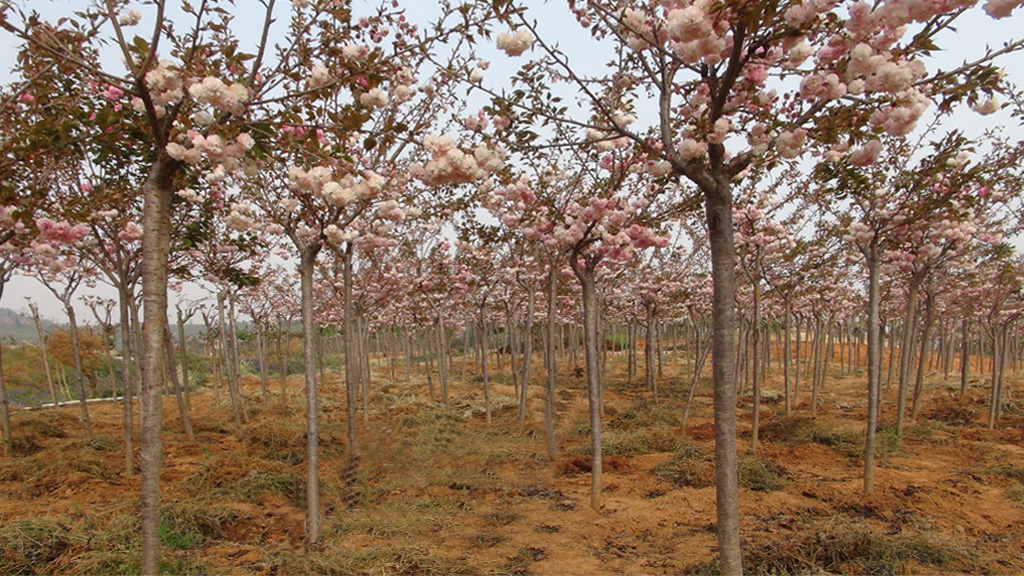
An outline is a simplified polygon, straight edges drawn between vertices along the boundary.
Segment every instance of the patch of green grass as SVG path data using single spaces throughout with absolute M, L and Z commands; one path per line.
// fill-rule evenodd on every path
M 259 456 L 274 460 L 290 462 L 297 456 L 300 461 L 306 448 L 305 433 L 302 423 L 296 419 L 262 418 L 253 420 L 239 430 L 238 435 L 243 442 Z
M 111 436 L 107 434 L 100 434 L 92 437 L 86 444 L 89 448 L 97 451 L 106 452 L 113 452 L 118 450 L 123 446 Z
M 138 574 L 140 569 L 138 562 L 140 545 L 137 500 L 111 512 L 68 516 L 44 517 L 0 523 L 0 574 L 43 574 L 64 573 L 88 575 Z M 163 556 L 173 565 L 170 573 L 199 573 L 203 571 L 194 552 L 184 553 L 168 549 Z
M 675 451 L 685 440 L 671 429 L 663 426 L 655 426 L 650 428 L 637 428 L 626 430 L 611 428 L 602 431 L 602 454 L 610 456 L 626 456 Z M 583 455 L 589 455 L 592 449 L 589 443 L 580 447 L 579 453 Z
M 88 541 L 87 537 L 63 522 L 48 518 L 32 518 L 24 520 L 4 523 L 0 530 L 0 574 L 29 575 L 49 571 L 44 567 L 55 561 L 74 547 L 83 545 Z
M 540 561 L 547 557 L 548 553 L 546 548 L 535 546 L 527 546 L 520 549 L 516 554 L 509 558 L 496 572 L 499 575 L 525 575 L 530 574 L 529 567 L 532 563 Z
M 227 509 L 217 504 L 185 502 L 175 500 L 162 506 L 159 531 L 161 540 L 166 547 L 176 550 L 188 550 L 201 546 L 205 541 L 220 538 L 223 524 L 233 518 L 233 514 Z
M 713 463 L 711 453 L 700 445 L 685 443 L 677 450 L 670 459 L 654 467 L 652 471 L 658 478 L 673 485 L 677 488 L 684 487 L 703 488 L 713 485 L 715 480 Z
M 919 569 L 921 565 L 951 571 L 970 573 L 976 570 L 971 552 L 947 541 L 925 534 L 878 535 L 863 523 L 839 518 L 830 518 L 805 528 L 795 539 L 792 535 L 780 536 L 774 541 L 748 546 L 743 551 L 744 571 L 755 574 L 778 575 L 794 575 L 830 573 L 884 575 L 905 573 L 909 566 Z M 718 561 L 714 560 L 689 568 L 687 573 L 708 575 L 720 573 Z
M 262 504 L 269 493 L 280 493 L 292 506 L 302 507 L 305 497 L 305 480 L 294 473 L 289 471 L 283 472 L 253 470 L 237 481 L 230 490 L 242 500 L 256 504 Z
M 791 415 L 775 418 L 760 428 L 759 433 L 761 439 L 772 442 L 787 442 L 795 444 L 815 443 L 830 447 L 849 459 L 863 458 L 865 442 L 864 431 L 850 428 L 830 428 L 810 417 L 802 415 Z M 900 441 L 894 428 L 888 428 L 878 432 L 876 444 L 876 456 L 883 459 L 898 453 L 900 449 Z M 908 427 L 904 433 L 910 436 L 925 438 L 931 434 L 931 429 L 926 427 Z
M 1006 464 L 989 468 L 985 471 L 988 473 L 998 475 L 1002 477 L 1024 483 L 1024 467 L 1015 466 L 1010 464 Z
M 654 467 L 652 471 L 660 479 L 671 484 L 676 488 L 685 487 L 702 488 L 715 485 L 715 473 L 713 455 L 711 451 L 697 444 L 685 444 L 668 460 Z M 785 469 L 776 461 L 764 458 L 745 456 L 739 459 L 738 465 L 739 481 L 741 486 L 756 491 L 772 491 L 781 489 L 784 484 Z
M 491 548 L 508 540 L 508 538 L 499 534 L 491 532 L 485 532 L 469 537 L 469 541 L 472 547 L 485 549 L 487 548 Z
M 756 491 L 773 491 L 781 489 L 784 485 L 783 477 L 786 473 L 785 469 L 777 462 L 771 459 L 755 457 L 740 457 L 738 464 L 739 481 L 741 486 Z
M 377 508 L 337 515 L 328 519 L 325 528 L 325 535 L 363 534 L 383 538 L 409 538 L 434 532 L 445 531 L 457 531 L 462 525 L 460 517 L 471 509 L 472 501 L 467 497 L 460 496 L 449 498 L 428 498 L 403 500 L 386 502 Z
M 523 519 L 522 515 L 509 511 L 498 510 L 485 516 L 485 522 L 487 525 L 499 527 L 509 525 Z
M 320 552 L 308 554 L 303 558 L 296 561 L 297 566 L 285 566 L 280 569 L 281 573 L 313 573 L 328 576 L 375 576 L 380 575 L 403 576 L 413 576 L 472 575 L 480 573 L 479 564 L 470 564 L 465 561 L 446 557 L 435 548 L 411 545 L 382 545 L 348 550 L 332 549 L 328 548 Z
M 1006 488 L 1006 493 L 1008 498 L 1012 501 L 1016 503 L 1024 503 L 1024 485 L 1020 484 L 1014 484 Z

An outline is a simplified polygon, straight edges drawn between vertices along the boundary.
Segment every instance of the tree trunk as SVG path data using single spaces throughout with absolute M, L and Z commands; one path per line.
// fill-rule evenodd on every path
M 915 273 L 911 279 L 908 290 L 906 315 L 901 350 L 901 359 L 898 384 L 897 423 L 896 424 L 898 437 L 902 438 L 905 416 L 909 379 L 909 371 L 913 356 L 913 345 L 916 328 L 916 306 L 920 283 L 919 276 Z
M 874 490 L 875 451 L 878 414 L 878 395 L 880 391 L 881 351 L 880 341 L 880 296 L 878 238 L 872 238 L 865 256 L 869 274 L 868 291 L 868 318 L 867 322 L 868 340 L 867 347 L 868 397 L 866 433 L 864 460 L 864 492 L 869 495 Z
M 241 414 L 240 405 L 234 383 L 234 372 L 235 368 L 232 364 L 230 357 L 227 340 L 228 336 L 227 331 L 227 326 L 225 319 L 224 302 L 225 298 L 225 294 L 218 294 L 218 300 L 220 355 L 223 363 L 232 410 L 236 426 L 241 427 L 243 423 Z
M 354 312 L 353 307 L 352 262 L 353 246 L 352 242 L 346 242 L 342 256 L 343 296 L 343 324 L 344 340 L 346 405 L 348 452 L 350 464 L 356 460 L 358 452 L 356 418 L 358 389 L 357 370 L 358 355 L 355 350 L 356 324 L 353 317 Z
M 798 405 L 800 377 L 800 370 L 802 347 L 801 337 L 802 331 L 802 319 L 798 317 L 796 325 L 796 330 L 794 346 L 795 346 L 794 362 L 795 366 L 793 384 L 793 404 Z
M 487 425 L 490 426 L 492 422 L 491 399 L 489 378 L 487 353 L 488 345 L 488 328 L 486 321 L 485 304 L 482 303 L 480 309 L 480 345 L 482 349 L 482 377 L 484 389 L 485 416 Z
M 518 410 L 518 426 L 521 431 L 525 425 L 528 387 L 530 378 L 533 342 L 533 318 L 535 310 L 536 294 L 536 286 L 532 280 L 525 286 L 527 291 L 527 302 L 524 332 L 523 363 Z
M 591 507 L 599 512 L 603 507 L 601 485 L 602 468 L 600 378 L 600 352 L 598 348 L 598 328 L 597 299 L 594 269 L 597 263 L 588 261 L 586 267 L 580 268 L 574 254 L 571 261 L 573 270 L 581 283 L 584 319 L 584 352 L 588 393 L 592 459 L 591 466 Z
M 548 456 L 553 462 L 557 457 L 557 445 L 554 422 L 554 404 L 557 367 L 556 349 L 555 345 L 557 322 L 558 295 L 557 291 L 558 283 L 558 263 L 556 258 L 549 259 L 548 282 L 546 332 L 547 336 L 545 342 L 546 386 L 545 411 L 545 430 L 548 443 Z
M 637 343 L 636 324 L 631 318 L 627 323 L 627 386 L 630 386 L 635 376 L 637 355 L 636 352 Z
M 424 352 L 428 389 L 428 391 L 431 401 L 434 401 L 435 393 L 432 375 L 433 367 L 433 347 L 432 342 L 434 339 L 428 331 L 420 340 Z
M 994 407 L 994 417 L 989 428 L 994 428 L 994 424 L 1001 416 L 1003 400 L 1004 380 L 1006 365 L 1006 360 L 1010 350 L 1009 341 L 1009 320 L 1001 326 L 1000 337 L 1001 342 L 999 346 L 998 370 L 994 383 L 995 396 Z
M 701 330 L 695 321 L 695 353 L 696 353 L 690 386 L 682 419 L 681 428 L 685 431 L 699 379 L 711 348 L 710 343 L 704 344 L 701 337 Z
M 2 357 L 2 345 L 0 345 L 0 431 L 2 431 L 2 454 L 6 459 L 14 456 L 12 433 L 10 418 L 9 398 L 3 374 Z M 2 295 L 4 279 L 0 279 L 0 295 Z M 3 337 L 0 337 L 1 342 Z
M 442 403 L 446 411 L 450 411 L 450 404 L 448 395 L 447 378 L 447 364 L 446 360 L 447 352 L 446 338 L 444 321 L 442 311 L 438 308 L 437 315 L 437 323 L 436 332 L 439 375 L 440 390 L 442 398 Z
M 788 417 L 792 412 L 791 367 L 791 356 L 790 337 L 792 313 L 792 304 L 791 295 L 787 294 L 784 301 L 784 320 L 783 353 L 784 391 L 785 413 Z
M 180 164 L 160 151 L 143 187 L 143 217 L 142 260 L 141 264 L 143 311 L 141 360 L 143 367 L 140 398 L 141 422 L 141 572 L 143 576 L 156 576 L 159 572 L 160 545 L 159 528 L 159 486 L 163 455 L 161 434 L 162 414 L 162 393 L 166 377 L 165 327 L 167 320 L 167 298 L 168 260 L 170 245 L 170 206 L 173 193 L 172 179 Z
M 646 300 L 644 304 L 646 328 L 645 333 L 645 385 L 652 394 L 652 398 L 656 403 L 657 397 L 655 370 L 654 345 L 654 339 L 655 303 Z
M 818 377 L 818 366 L 823 349 L 822 340 L 822 331 L 821 322 L 816 316 L 813 323 L 814 329 L 814 338 L 811 353 L 811 376 L 812 380 L 811 403 L 811 414 L 816 416 L 817 410 L 817 399 L 819 386 Z
M 760 406 L 761 397 L 760 393 L 761 373 L 761 322 L 760 297 L 760 283 L 759 278 L 756 274 L 752 280 L 753 288 L 753 312 L 754 316 L 752 330 L 752 358 L 753 366 L 752 383 L 753 405 L 751 440 L 750 448 L 751 454 L 756 455 L 759 440 Z
M 181 384 L 184 395 L 184 401 L 186 410 L 190 409 L 190 385 L 188 375 L 188 363 L 184 324 L 186 320 L 179 310 L 177 316 L 177 327 L 180 356 L 181 378 Z
M 195 443 L 195 438 L 192 425 L 176 371 L 173 343 L 169 325 L 167 325 L 165 334 L 167 351 L 167 364 L 173 392 L 175 396 L 184 430 L 189 441 Z
M 655 319 L 655 347 L 657 371 L 657 378 L 663 378 L 663 358 L 661 340 L 661 332 L 662 328 L 660 320 Z M 657 381 L 655 381 L 654 396 L 656 402 L 658 398 Z
M 315 332 L 313 301 L 313 276 L 315 262 L 320 248 L 318 243 L 302 249 L 299 267 L 300 279 L 303 338 L 306 414 L 306 435 L 307 443 L 306 466 L 307 470 L 306 487 L 306 546 L 314 550 L 319 547 L 321 523 L 318 457 L 318 416 Z
M 46 337 L 38 311 L 38 307 L 33 303 L 29 302 L 29 307 L 32 313 L 34 322 L 37 330 L 45 375 L 54 410 L 58 405 L 58 401 L 55 387 L 53 382 L 50 368 L 48 360 Z
M 934 294 L 929 292 L 926 306 L 925 319 L 921 340 L 920 349 L 920 357 L 918 362 L 910 416 L 911 421 L 916 420 L 920 406 L 920 399 L 922 394 L 924 382 L 924 374 L 926 363 L 930 360 L 931 334 L 934 323 L 935 315 Z
M 519 344 L 517 338 L 517 332 L 514 328 L 510 310 L 506 314 L 506 333 L 508 334 L 509 350 L 509 359 L 511 378 L 513 382 L 515 398 L 519 398 L 519 391 L 520 381 L 516 359 L 516 355 L 519 349 Z
M 894 373 L 894 367 L 896 364 L 894 360 L 896 353 L 896 339 L 897 341 L 895 325 L 891 327 L 888 348 L 888 360 L 886 382 L 886 391 L 890 391 Z
M 713 343 L 712 364 L 714 400 L 717 532 L 721 572 L 727 575 L 742 574 L 738 503 L 738 465 L 736 443 L 736 396 L 734 384 L 735 284 L 735 270 L 736 262 L 732 216 L 732 200 L 730 186 L 722 177 L 713 188 L 705 188 L 704 193 L 707 227 L 711 252 L 713 293 L 712 300 Z
M 257 347 L 257 356 L 260 367 L 261 393 L 261 400 L 264 406 L 268 404 L 269 388 L 269 373 L 268 369 L 269 357 L 269 327 L 253 318 L 253 332 Z M 182 352 L 185 352 L 184 340 L 182 338 Z M 186 399 L 188 394 L 186 389 Z
M 969 343 L 969 321 L 965 315 L 961 322 L 961 354 L 960 377 L 960 396 L 962 400 L 965 396 L 968 382 L 969 370 Z
M 85 386 L 85 380 L 83 371 L 76 316 L 72 302 L 69 300 L 65 303 L 65 307 L 69 320 L 69 330 L 72 349 L 72 353 L 75 366 L 76 389 L 79 395 L 80 419 L 83 425 L 86 440 L 91 440 L 91 424 L 88 412 L 87 403 L 87 392 Z

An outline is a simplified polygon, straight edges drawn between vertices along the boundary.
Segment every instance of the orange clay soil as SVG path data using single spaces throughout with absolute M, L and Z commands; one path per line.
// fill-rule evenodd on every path
M 531 387 L 526 425 L 520 430 L 507 370 L 492 387 L 493 424 L 485 424 L 480 380 L 452 383 L 452 411 L 428 401 L 425 377 L 391 383 L 386 372 L 375 373 L 368 418 L 358 415 L 361 455 L 353 464 L 346 453 L 344 395 L 337 374 L 329 374 L 321 389 L 321 477 L 325 519 L 321 548 L 304 549 L 304 423 L 299 376 L 290 378 L 287 408 L 276 394 L 263 406 L 256 377 L 244 380 L 250 422 L 236 428 L 225 393 L 203 388 L 191 397 L 196 443 L 186 439 L 173 397 L 164 398 L 165 450 L 162 491 L 166 572 L 176 573 L 249 574 L 667 574 L 715 572 L 715 501 L 708 383 L 702 382 L 687 430 L 680 428 L 686 376 L 667 371 L 657 406 L 639 386 L 610 385 L 606 392 L 604 509 L 590 509 L 586 394 L 578 378 L 562 378 L 556 398 L 560 458 L 551 463 L 545 452 L 542 387 Z M 1013 401 L 995 431 L 985 428 L 987 390 L 976 382 L 962 401 L 938 378 L 928 386 L 918 421 L 907 425 L 901 445 L 889 428 L 879 432 L 879 463 L 874 494 L 863 495 L 861 450 L 864 422 L 864 377 L 834 373 L 827 379 L 816 416 L 810 414 L 807 377 L 793 416 L 782 416 L 780 379 L 772 375 L 765 387 L 760 450 L 742 460 L 740 508 L 746 567 L 752 573 L 1024 573 L 1024 420 Z M 124 474 L 120 403 L 90 404 L 94 438 L 86 443 L 75 407 L 13 412 L 16 456 L 0 460 L 0 573 L 130 573 L 138 571 L 138 477 Z M 739 406 L 741 454 L 750 446 L 749 396 Z M 892 426 L 894 390 L 885 393 L 882 422 Z M 622 366 L 612 361 L 607 380 L 622 383 Z

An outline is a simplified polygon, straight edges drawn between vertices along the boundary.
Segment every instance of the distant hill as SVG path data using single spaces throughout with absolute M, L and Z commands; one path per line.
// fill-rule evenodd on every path
M 25 342 L 38 343 L 38 334 L 33 320 L 30 315 L 25 314 L 6 308 L 0 308 L 0 337 L 2 337 L 4 343 L 10 343 L 11 339 L 17 342 Z M 49 331 L 55 324 L 54 322 L 42 317 L 42 323 L 44 330 Z
M 23 342 L 38 343 L 38 336 L 33 320 L 26 310 L 24 314 L 7 308 L 0 308 L 0 336 L 4 344 L 10 344 L 12 339 L 17 343 Z M 186 336 L 188 337 L 205 332 L 205 326 L 201 323 L 189 323 L 185 325 Z M 67 326 L 64 322 L 59 323 L 42 317 L 41 321 L 44 331 L 48 332 L 56 326 Z M 250 328 L 250 323 L 241 319 L 237 324 L 238 330 L 246 330 Z M 173 337 L 177 339 L 177 326 L 172 322 L 171 326 Z M 84 322 L 80 321 L 80 326 L 93 324 L 96 322 Z

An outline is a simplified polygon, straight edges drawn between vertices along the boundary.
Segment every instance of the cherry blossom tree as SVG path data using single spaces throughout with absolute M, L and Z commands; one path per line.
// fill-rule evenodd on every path
M 933 98 L 945 105 L 957 100 L 988 101 L 979 88 L 991 93 L 1000 82 L 988 59 L 1021 47 L 1018 40 L 956 70 L 929 75 L 926 59 L 968 5 L 912 4 L 895 1 L 871 6 L 862 2 L 729 5 L 698 2 L 630 3 L 614 0 L 593 0 L 569 3 L 580 24 L 615 54 L 606 76 L 590 75 L 543 34 L 528 12 L 511 2 L 494 4 L 492 9 L 508 22 L 512 32 L 498 38 L 500 48 L 513 57 L 532 49 L 536 55 L 514 78 L 522 87 L 508 95 L 490 91 L 520 133 L 534 123 L 563 123 L 589 129 L 593 142 L 624 140 L 651 156 L 655 173 L 687 179 L 699 188 L 705 209 L 715 285 L 713 375 L 715 394 L 718 530 L 722 571 L 728 574 L 741 573 L 737 502 L 733 365 L 735 262 L 732 215 L 732 186 L 752 164 L 797 157 L 807 148 L 854 150 L 860 157 L 874 154 L 869 136 L 884 133 L 899 137 L 911 132 Z M 556 83 L 566 82 L 584 99 L 589 117 L 572 116 L 549 88 Z M 633 128 L 621 116 L 643 103 L 654 104 L 657 116 Z M 988 3 L 985 9 L 996 18 L 1008 15 L 1016 3 Z M 923 28 L 910 37 L 909 24 Z
M 846 227 L 845 240 L 858 248 L 867 271 L 868 403 L 867 439 L 865 453 L 864 490 L 869 493 L 873 490 L 874 448 L 881 364 L 879 339 L 880 276 L 886 259 L 896 259 L 896 268 L 912 272 L 906 308 L 913 309 L 915 293 L 934 264 L 974 237 L 979 230 L 976 219 L 986 203 L 977 192 L 985 178 L 985 170 L 991 166 L 996 174 L 1010 166 L 996 158 L 968 167 L 968 143 L 955 133 L 937 143 L 933 151 L 908 167 L 905 159 L 914 152 L 909 144 L 898 140 L 889 140 L 890 152 L 879 161 L 861 167 L 854 157 L 839 162 L 818 164 L 817 173 L 827 184 L 827 194 L 836 201 L 848 199 L 849 203 L 842 210 L 841 225 Z M 904 365 L 908 365 L 911 339 L 913 312 L 908 309 L 903 344 Z M 907 395 L 906 380 L 902 379 L 898 398 L 897 427 L 901 430 Z M 902 249 L 907 241 L 920 248 L 920 253 L 914 256 Z
M 300 2 L 281 8 L 273 0 L 264 4 L 263 23 L 254 46 L 241 40 L 226 2 L 212 0 L 173 11 L 162 1 L 146 14 L 120 2 L 107 0 L 65 19 L 48 22 L 34 14 L 21 13 L 9 3 L 0 8 L 0 27 L 24 45 L 28 56 L 18 63 L 27 106 L 41 107 L 47 104 L 45 76 L 52 71 L 74 80 L 79 100 L 106 100 L 104 108 L 73 116 L 66 129 L 108 151 L 121 146 L 137 147 L 148 175 L 141 191 L 143 199 L 142 277 L 144 306 L 142 403 L 143 413 L 142 501 L 143 574 L 155 574 L 158 566 L 159 471 L 161 460 L 159 392 L 167 375 L 164 336 L 167 313 L 167 263 L 170 250 L 170 207 L 177 189 L 196 194 L 224 188 L 228 179 L 242 177 L 243 157 L 254 148 L 267 120 L 282 117 L 282 110 L 296 110 L 308 104 L 328 100 L 352 87 L 362 92 L 360 100 L 367 107 L 379 106 L 386 97 L 379 87 L 367 85 L 371 77 L 378 82 L 384 70 L 367 60 L 354 36 L 387 37 L 387 18 L 399 16 L 393 8 L 370 9 L 365 20 L 356 23 L 347 7 L 335 2 Z M 100 59 L 98 45 L 106 41 L 121 52 L 123 69 Z M 60 131 L 66 118 L 57 115 L 42 125 Z M 148 27 L 149 34 L 131 35 L 134 26 Z M 420 39 L 414 35 L 400 41 L 414 47 Z M 314 525 L 309 544 L 316 545 L 318 531 Z M 339 116 L 329 120 L 344 123 Z

